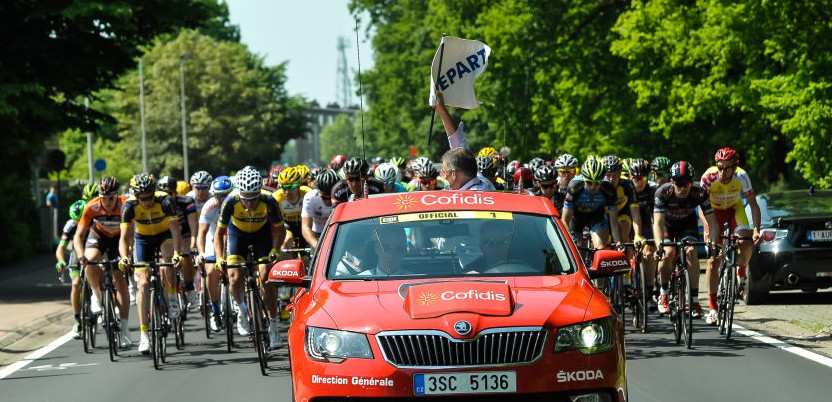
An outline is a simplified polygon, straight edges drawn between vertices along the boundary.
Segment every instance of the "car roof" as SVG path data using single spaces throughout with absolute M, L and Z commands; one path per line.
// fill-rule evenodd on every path
M 405 213 L 469 210 L 504 211 L 545 215 L 560 216 L 551 201 L 545 197 L 510 193 L 496 192 L 441 190 L 439 191 L 424 191 L 388 194 L 339 204 L 332 212 L 331 223 L 341 222 L 367 218 Z
M 827 216 L 832 213 L 832 190 L 815 190 L 810 197 L 808 190 L 788 190 L 790 191 L 774 192 L 762 194 L 758 197 L 763 213 L 765 219 L 788 217 L 792 218 L 818 216 Z

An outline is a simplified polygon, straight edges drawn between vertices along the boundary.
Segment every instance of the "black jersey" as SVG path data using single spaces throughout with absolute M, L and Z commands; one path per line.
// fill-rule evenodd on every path
M 346 180 L 341 180 L 333 187 L 331 192 L 333 204 L 350 201 L 355 198 L 360 198 L 364 195 L 355 196 L 350 189 Z M 368 188 L 368 192 L 370 195 L 383 193 L 384 189 L 384 184 L 380 181 L 372 177 L 366 179 L 366 185 Z
M 683 198 L 677 197 L 674 191 L 672 183 L 665 183 L 656 190 L 654 202 L 654 213 L 664 213 L 666 221 L 669 223 L 686 220 L 687 219 L 696 218 L 696 207 L 701 208 L 703 214 L 707 214 L 712 213 L 712 209 L 708 191 L 697 184 L 693 184 L 687 197 Z

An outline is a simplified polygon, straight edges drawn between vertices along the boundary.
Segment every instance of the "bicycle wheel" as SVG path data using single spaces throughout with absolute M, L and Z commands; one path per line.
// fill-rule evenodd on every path
M 159 370 L 162 362 L 161 342 L 163 342 L 161 335 L 162 329 L 162 322 L 161 311 L 159 303 L 159 296 L 156 289 L 151 289 L 150 294 L 150 313 L 151 335 L 150 333 L 151 348 L 150 348 L 154 366 L 155 369 Z
M 267 360 L 268 356 L 267 353 L 268 331 L 264 326 L 264 321 L 265 311 L 261 299 L 257 293 L 259 289 L 251 289 L 248 296 L 250 309 L 249 310 L 251 315 L 250 322 L 253 322 L 253 329 L 252 334 L 254 346 L 257 352 L 260 370 L 262 375 L 267 375 L 268 364 Z
M 731 266 L 726 276 L 726 285 L 725 300 L 726 304 L 725 309 L 725 334 L 726 340 L 731 340 L 732 328 L 737 288 L 734 266 Z
M 223 323 L 225 327 L 227 352 L 231 352 L 233 345 L 233 330 L 235 318 L 232 309 L 230 292 L 226 283 L 222 285 L 223 290 L 222 293 L 222 311 Z
M 111 291 L 109 289 L 105 289 L 102 294 L 105 303 L 104 310 L 104 321 L 110 360 L 115 362 L 115 356 L 117 352 L 118 344 L 118 337 L 116 325 L 115 308 Z
M 177 301 L 180 306 L 180 313 L 178 317 L 173 320 L 175 343 L 177 349 L 180 350 L 184 349 L 185 343 L 185 338 L 184 323 L 186 319 L 187 304 L 186 299 L 184 295 L 181 290 L 177 295 Z
M 692 295 L 690 283 L 690 274 L 689 270 L 685 270 L 685 275 L 681 278 L 683 279 L 682 286 L 685 308 L 682 309 L 683 324 L 684 324 L 683 328 L 685 345 L 687 349 L 691 349 L 692 345 L 693 321 L 693 308 Z
M 674 327 L 674 340 L 677 345 L 681 343 L 682 335 L 682 329 L 683 325 L 682 320 L 684 312 L 684 307 L 680 298 L 680 282 L 682 279 L 674 273 L 671 278 L 672 291 L 670 295 L 670 318 Z
M 645 268 L 643 262 L 640 258 L 635 270 L 637 278 L 635 282 L 638 289 L 636 293 L 638 311 L 640 328 L 643 334 L 647 332 L 648 324 L 648 305 L 650 298 L 650 288 L 647 287 L 652 284 L 647 284 L 646 277 L 644 270 Z
M 212 318 L 212 312 L 208 295 L 206 280 L 204 274 L 200 279 L 200 310 L 203 318 L 205 330 L 206 339 L 211 339 L 211 334 L 210 321 Z
M 726 323 L 726 306 L 727 308 L 726 299 L 727 285 L 726 281 L 727 277 L 726 272 L 727 268 L 723 260 L 718 271 L 720 272 L 719 283 L 717 293 L 717 326 L 720 335 L 725 335 Z
M 81 337 L 83 349 L 85 353 L 91 353 L 90 340 L 91 331 L 89 323 L 94 321 L 92 317 L 90 294 L 91 290 L 85 276 L 82 281 L 82 298 L 81 321 L 81 327 L 82 335 Z

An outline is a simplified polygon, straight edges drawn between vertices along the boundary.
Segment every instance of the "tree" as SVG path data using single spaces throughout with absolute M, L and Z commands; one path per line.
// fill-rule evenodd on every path
M 235 27 L 229 26 L 227 6 L 214 0 L 125 0 L 117 2 L 86 0 L 47 2 L 32 0 L 8 0 L 0 4 L 0 122 L 6 141 L 0 149 L 0 168 L 4 173 L 0 191 L 14 196 L 0 197 L 0 221 L 5 222 L 0 231 L 0 258 L 17 257 L 30 253 L 38 244 L 36 227 L 30 227 L 31 222 L 37 222 L 32 194 L 27 184 L 38 157 L 43 151 L 44 140 L 71 127 L 87 128 L 94 122 L 78 99 L 109 85 L 126 70 L 135 66 L 135 58 L 140 52 L 139 47 L 158 35 L 174 31 L 183 26 L 204 28 L 216 35 L 231 39 L 239 36 Z
M 285 63 L 274 67 L 265 67 L 262 58 L 253 54 L 241 43 L 220 41 L 196 31 L 185 30 L 170 41 L 157 41 L 144 57 L 148 168 L 152 172 L 182 178 L 183 168 L 180 93 L 180 59 L 184 68 L 187 121 L 188 155 L 190 171 L 203 170 L 218 172 L 236 170 L 245 165 L 266 166 L 279 156 L 286 141 L 305 134 L 308 120 L 303 113 L 306 103 L 303 99 L 289 97 L 285 89 Z M 135 160 L 141 160 L 140 136 L 139 83 L 137 71 L 132 71 L 120 81 L 123 90 L 113 93 L 112 101 L 120 140 L 128 144 L 125 148 Z
M 360 131 L 360 127 L 356 127 L 354 117 L 347 114 L 341 114 L 336 116 L 333 123 L 323 127 L 320 138 L 322 158 L 327 159 L 337 154 L 341 154 L 350 157 L 363 155 L 361 144 Z

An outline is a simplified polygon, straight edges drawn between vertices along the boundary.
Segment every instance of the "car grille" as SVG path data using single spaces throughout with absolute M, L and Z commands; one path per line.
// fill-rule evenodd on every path
M 377 335 L 380 347 L 386 361 L 399 368 L 482 366 L 527 364 L 540 357 L 545 344 L 547 331 L 541 328 L 522 327 L 494 329 L 483 331 L 472 339 L 455 339 L 442 331 L 406 331 L 384 332 Z

